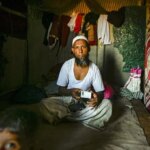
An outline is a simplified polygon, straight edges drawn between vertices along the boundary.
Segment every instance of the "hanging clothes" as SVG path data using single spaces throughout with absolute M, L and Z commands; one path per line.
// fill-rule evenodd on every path
M 44 37 L 43 44 L 47 46 L 48 45 L 48 41 L 47 37 L 48 31 L 51 27 L 51 25 L 53 18 L 54 14 L 53 13 L 43 12 L 42 21 L 42 23 L 45 29 L 45 36 Z
M 84 14 L 79 13 L 76 18 L 75 21 L 74 32 L 77 34 L 80 32 L 82 23 L 82 19 Z
M 88 25 L 96 25 L 97 23 L 98 17 L 99 19 L 99 14 L 96 14 L 92 12 L 88 12 L 90 13 L 85 14 L 84 21 L 82 29 L 82 34 L 83 32 L 85 36 L 88 37 L 88 30 L 87 29 Z
M 61 16 L 60 25 L 61 29 L 59 30 L 61 31 L 60 34 L 60 45 L 63 47 L 65 47 L 67 43 L 68 38 L 70 30 L 68 26 L 67 25 L 71 17 L 69 16 L 63 15 Z
M 90 45 L 96 45 L 97 43 L 97 30 L 96 26 L 97 24 L 97 20 L 99 15 L 92 12 L 88 12 L 90 13 L 85 14 L 83 19 L 85 19 L 81 22 L 83 22 L 81 33 L 85 35 L 88 39 Z
M 106 44 L 111 44 L 110 35 L 109 24 L 107 20 L 108 15 L 100 15 L 98 19 L 97 28 L 97 34 L 98 40 L 101 40 L 99 41 L 105 45 Z
M 70 20 L 67 25 L 68 25 L 68 26 L 70 29 L 70 31 L 74 31 L 75 23 L 77 17 L 77 13 L 73 13 Z
M 124 23 L 125 17 L 125 7 L 121 7 L 118 11 L 114 11 L 108 12 L 108 16 L 107 21 L 112 24 L 116 27 L 122 27 L 120 26 Z
M 48 34 L 48 45 L 50 49 L 54 48 L 56 45 L 58 41 L 59 43 L 60 33 L 61 33 L 60 30 L 60 16 L 55 15 L 53 18 L 52 25 L 49 26 L 51 26 L 50 30 Z
M 90 45 L 96 45 L 97 43 L 97 33 L 96 35 L 97 31 L 97 25 L 90 24 L 89 26 L 88 24 L 87 30 L 88 34 L 87 35 L 88 40 Z

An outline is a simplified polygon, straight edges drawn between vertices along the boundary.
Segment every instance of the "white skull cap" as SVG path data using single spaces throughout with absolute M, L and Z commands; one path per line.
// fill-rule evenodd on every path
M 84 40 L 88 42 L 88 39 L 83 35 L 79 35 L 75 37 L 74 37 L 72 42 L 72 46 L 75 42 L 75 41 L 80 40 Z

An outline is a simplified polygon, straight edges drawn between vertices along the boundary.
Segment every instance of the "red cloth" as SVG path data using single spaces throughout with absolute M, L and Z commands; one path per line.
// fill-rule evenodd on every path
M 148 80 L 150 80 L 150 69 L 148 72 Z
M 75 22 L 74 32 L 77 33 L 79 33 L 81 29 L 82 20 L 83 16 L 83 14 L 78 14 L 76 19 Z
M 92 45 L 97 45 L 97 25 L 93 25 L 94 29 L 94 38 L 93 36 L 94 40 L 93 41 L 89 41 L 89 43 L 92 47 Z

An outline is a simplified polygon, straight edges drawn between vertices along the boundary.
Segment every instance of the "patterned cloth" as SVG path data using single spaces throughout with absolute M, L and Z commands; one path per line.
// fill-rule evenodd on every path
M 94 129 L 98 129 L 104 126 L 106 122 L 108 122 L 112 114 L 112 105 L 111 101 L 107 99 L 103 99 L 101 103 L 97 107 L 93 107 L 85 106 L 86 107 L 82 109 L 74 112 L 69 109 L 69 105 L 73 102 L 77 102 L 76 100 L 69 96 L 61 96 L 56 97 L 50 97 L 42 100 L 40 104 L 40 109 L 43 116 L 49 123 L 54 124 L 55 124 L 63 119 L 66 119 L 70 121 L 80 122 L 86 126 L 87 126 Z
M 142 99 L 143 97 L 143 93 L 140 91 L 136 92 L 132 92 L 126 88 L 121 88 L 121 93 L 120 91 L 121 96 L 126 97 L 130 100 L 135 99 Z

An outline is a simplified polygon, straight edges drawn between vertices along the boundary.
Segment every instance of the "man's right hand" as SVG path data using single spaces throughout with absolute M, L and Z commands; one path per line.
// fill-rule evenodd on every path
M 71 90 L 72 98 L 73 96 L 76 100 L 80 100 L 81 96 L 80 98 L 81 89 L 75 88 L 69 90 Z
M 59 86 L 59 90 L 58 91 L 60 95 L 71 96 L 78 100 L 80 100 L 80 97 L 81 89 L 76 88 L 68 89 L 65 87 Z

